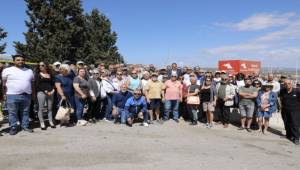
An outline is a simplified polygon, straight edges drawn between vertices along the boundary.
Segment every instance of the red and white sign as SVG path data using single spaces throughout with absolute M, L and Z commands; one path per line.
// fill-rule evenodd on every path
M 220 60 L 218 64 L 219 70 L 223 70 L 230 74 L 234 74 L 241 73 L 248 75 L 255 74 L 259 74 L 261 70 L 261 62 L 259 61 L 240 60 Z

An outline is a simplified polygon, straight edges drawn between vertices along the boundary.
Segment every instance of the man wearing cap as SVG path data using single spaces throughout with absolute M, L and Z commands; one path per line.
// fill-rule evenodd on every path
M 229 84 L 229 80 L 227 76 L 224 76 L 221 78 L 221 82 L 216 86 L 217 90 L 217 95 L 218 99 L 217 100 L 217 105 L 220 111 L 221 115 L 221 120 L 224 126 L 224 128 L 228 128 L 230 119 L 230 108 L 233 106 L 234 102 L 235 91 L 233 87 Z
M 300 119 L 300 90 L 295 88 L 293 88 L 293 81 L 289 79 L 285 80 L 285 88 L 281 90 L 280 95 L 281 102 L 282 106 L 282 110 L 281 111 L 285 118 L 284 123 L 285 123 L 286 135 L 287 139 L 291 140 L 294 144 L 299 145 L 299 139 L 300 133 L 299 135 Z
M 153 111 L 154 112 L 155 112 L 157 122 L 158 121 L 160 120 L 160 113 L 161 99 L 162 99 L 164 94 L 163 91 L 163 83 L 157 80 L 158 75 L 156 73 L 152 73 L 151 80 L 145 87 L 144 92 L 145 92 L 145 96 L 147 100 L 148 103 L 150 103 L 150 113 L 149 111 L 150 117 L 150 121 L 153 121 L 154 117 Z
M 182 102 L 182 96 L 183 98 L 182 91 L 182 83 L 177 80 L 178 76 L 177 73 L 173 72 L 171 76 L 171 79 L 166 81 L 164 85 L 165 94 L 163 99 L 165 103 L 164 106 L 164 118 L 163 116 L 164 121 L 167 121 L 169 118 L 169 113 L 172 112 L 173 112 L 173 118 L 175 122 L 179 123 L 179 119 L 178 121 L 179 115 L 178 111 L 179 103 L 180 102 Z
M 59 68 L 61 64 L 59 61 L 57 61 L 53 63 L 53 68 L 55 72 L 55 76 L 56 75 L 60 74 Z
M 33 87 L 34 75 L 32 70 L 24 66 L 25 62 L 25 58 L 21 55 L 13 55 L 14 66 L 4 69 L 2 73 L 3 87 L 3 91 L 7 100 L 7 105 L 9 116 L 10 131 L 10 135 L 16 135 L 18 131 L 17 124 L 19 115 L 17 114 L 21 113 L 22 120 L 20 120 L 21 124 L 23 130 L 32 134 L 33 130 L 29 128 L 29 113 L 31 100 L 31 96 L 33 92 Z

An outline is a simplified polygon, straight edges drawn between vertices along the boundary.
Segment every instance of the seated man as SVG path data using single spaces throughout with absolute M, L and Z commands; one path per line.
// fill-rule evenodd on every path
M 142 92 L 141 89 L 135 89 L 134 92 L 134 96 L 129 98 L 126 102 L 125 107 L 125 111 L 128 125 L 131 127 L 135 118 L 139 118 L 143 117 L 143 121 L 142 125 L 144 126 L 148 126 L 147 120 L 148 121 L 147 103 L 145 99 L 146 98 L 142 96 Z
M 132 93 L 128 91 L 128 88 L 126 84 L 123 84 L 122 83 L 120 92 L 115 94 L 112 99 L 113 109 L 112 114 L 115 120 L 115 123 L 118 123 L 120 117 L 121 124 L 125 124 L 126 122 L 126 116 L 125 109 L 124 111 L 126 101 L 131 97 L 132 97 Z

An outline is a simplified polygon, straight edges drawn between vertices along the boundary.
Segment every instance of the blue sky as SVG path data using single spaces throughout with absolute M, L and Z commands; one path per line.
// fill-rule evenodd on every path
M 82 2 L 85 12 L 90 12 L 93 8 L 97 8 L 111 19 L 113 28 L 118 34 L 118 46 L 122 55 L 128 63 L 154 64 L 160 66 L 167 64 L 171 62 L 176 62 L 180 65 L 196 65 L 212 67 L 216 66 L 219 59 L 260 59 L 265 67 L 295 67 L 297 58 L 300 58 L 300 0 L 84 0 Z M 25 13 L 26 7 L 24 0 L 1 0 L 0 24 L 8 33 L 8 38 L 5 40 L 8 44 L 6 51 L 9 54 L 14 54 L 13 40 L 25 41 L 22 32 L 26 31 L 24 21 L 27 17 Z

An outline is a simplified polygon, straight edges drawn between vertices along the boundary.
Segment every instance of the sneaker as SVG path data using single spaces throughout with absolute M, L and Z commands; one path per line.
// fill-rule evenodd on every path
M 16 135 L 18 133 L 17 128 L 10 128 L 10 130 L 9 134 L 12 135 Z
M 148 127 L 150 125 L 148 123 L 144 122 L 143 121 L 142 126 Z
M 242 130 L 246 129 L 243 127 L 239 127 L 238 130 L 242 131 Z
M 247 132 L 251 133 L 252 131 L 250 128 L 246 128 Z
M 34 131 L 32 129 L 26 128 L 22 128 L 22 130 L 29 133 L 33 133 Z

